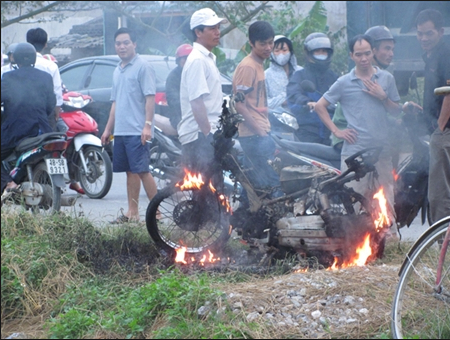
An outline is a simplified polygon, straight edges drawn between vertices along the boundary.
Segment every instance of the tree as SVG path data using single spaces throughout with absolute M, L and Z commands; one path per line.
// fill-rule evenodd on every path
M 72 1 L 1 1 L 1 29 L 13 24 L 22 22 L 29 19 L 34 18 L 40 14 L 44 13 L 49 14 L 46 18 L 39 17 L 38 22 L 47 21 L 62 21 L 66 16 L 61 12 L 85 10 L 90 10 L 95 7 L 99 8 L 98 2 Z

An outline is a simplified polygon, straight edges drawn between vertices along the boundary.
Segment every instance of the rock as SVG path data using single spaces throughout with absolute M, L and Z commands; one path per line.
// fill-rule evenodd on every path
M 368 314 L 369 311 L 367 310 L 369 309 L 363 308 L 359 310 L 359 313 L 364 314 Z
M 202 318 L 206 318 L 210 311 L 210 307 L 208 306 L 201 306 L 198 310 L 197 312 L 198 316 Z
M 344 299 L 343 303 L 347 305 L 353 305 L 355 301 L 355 298 L 351 296 L 346 296 Z
M 236 309 L 242 309 L 243 307 L 243 306 L 242 302 L 238 301 L 239 302 L 236 302 L 233 304 L 233 308 Z
M 253 312 L 249 314 L 246 317 L 247 321 L 250 322 L 254 321 L 255 320 L 260 317 L 260 314 L 257 312 Z
M 323 314 L 318 310 L 314 311 L 311 313 L 311 316 L 315 319 L 317 319 Z

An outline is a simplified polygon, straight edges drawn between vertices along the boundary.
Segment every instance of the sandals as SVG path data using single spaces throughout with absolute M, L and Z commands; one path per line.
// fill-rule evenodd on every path
M 70 189 L 73 190 L 82 195 L 85 195 L 85 190 L 84 192 L 83 188 L 79 187 L 80 188 L 76 188 L 74 183 L 71 183 L 69 186 Z

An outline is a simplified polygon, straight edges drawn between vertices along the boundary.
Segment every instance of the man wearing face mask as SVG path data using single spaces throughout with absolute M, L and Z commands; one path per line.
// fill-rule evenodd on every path
M 306 61 L 305 68 L 294 73 L 291 78 L 287 86 L 287 99 L 288 105 L 292 113 L 296 116 L 299 128 L 296 132 L 296 136 L 300 141 L 330 145 L 330 132 L 324 125 L 315 111 L 315 107 L 316 103 L 321 97 L 337 79 L 339 77 L 329 67 L 333 53 L 333 48 L 330 40 L 326 34 L 315 32 L 307 36 L 304 42 L 304 51 L 306 55 Z M 310 80 L 315 86 L 315 92 L 307 92 L 301 88 L 301 83 L 305 80 Z M 327 109 L 331 119 L 333 117 L 335 106 L 331 104 Z
M 303 69 L 302 67 L 297 65 L 297 60 L 294 54 L 292 41 L 283 35 L 276 35 L 274 39 L 274 48 L 270 58 L 270 66 L 265 72 L 265 80 L 268 103 L 268 108 L 271 110 L 281 109 L 282 111 L 287 109 L 286 87 L 290 78 L 295 71 Z

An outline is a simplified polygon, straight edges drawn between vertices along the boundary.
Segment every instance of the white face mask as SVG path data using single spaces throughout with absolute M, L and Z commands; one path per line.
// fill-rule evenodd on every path
M 328 57 L 328 55 L 313 55 L 313 57 L 317 60 L 323 61 L 327 59 Z
M 291 53 L 289 51 L 287 54 L 283 54 L 273 55 L 273 57 L 277 64 L 280 64 L 278 65 L 282 66 L 286 65 L 289 61 L 291 57 Z

